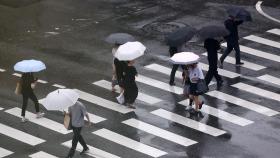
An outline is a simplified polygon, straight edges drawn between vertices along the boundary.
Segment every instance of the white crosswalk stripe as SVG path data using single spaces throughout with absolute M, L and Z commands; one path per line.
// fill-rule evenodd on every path
M 29 134 L 16 129 L 5 125 L 1 123 L 0 124 L 0 133 L 7 136 L 17 140 L 24 143 L 28 144 L 32 146 L 34 146 L 42 143 L 46 141 L 42 139 L 31 135 Z
M 256 42 L 262 44 L 277 48 L 280 48 L 280 42 L 278 42 L 267 39 L 253 35 L 248 35 L 250 36 L 242 37 L 245 39 Z
M 203 112 L 211 115 L 224 120 L 240 126 L 246 126 L 250 124 L 255 123 L 253 121 L 240 117 L 216 108 L 209 106 L 205 104 L 203 104 L 203 106 L 201 110 Z M 185 106 L 189 105 L 189 100 L 184 100 L 180 102 L 178 103 Z
M 107 152 L 94 147 L 89 145 L 87 145 L 89 148 L 89 153 L 86 154 L 95 158 L 122 158 L 120 157 Z M 67 147 L 70 148 L 71 148 L 72 144 L 72 141 L 71 140 L 63 143 L 61 144 Z M 78 143 L 76 150 L 81 152 L 83 149 L 83 147 Z
M 214 90 L 216 91 L 213 91 L 206 93 L 208 95 L 225 101 L 231 103 L 248 109 L 259 113 L 268 116 L 273 116 L 278 114 L 280 113 L 276 111 L 262 106 L 239 98 L 225 93 L 221 92 Z
M 277 28 L 269 30 L 267 32 L 275 34 L 280 36 L 280 29 L 275 29 Z
M 219 75 L 224 76 L 230 78 L 235 78 L 240 76 L 240 74 L 233 72 L 222 69 L 220 69 L 218 68 Z M 199 67 L 200 66 L 202 70 L 207 71 L 208 71 L 209 67 L 208 65 L 203 63 L 199 63 Z
M 0 147 L 0 158 L 2 158 L 10 155 L 14 153 L 13 152 L 6 149 Z
M 244 83 L 238 82 L 240 83 L 237 83 L 230 86 L 240 89 L 244 91 L 258 95 L 261 95 L 263 97 L 278 101 L 280 101 L 280 95 L 276 93 L 265 90 L 261 88 L 255 87 Z
M 256 64 L 246 61 L 242 60 L 240 61 L 244 63 L 244 65 L 241 65 L 242 67 L 256 71 L 261 70 L 266 68 L 266 67 Z M 228 56 L 227 56 L 224 61 L 232 64 L 235 64 L 235 58 Z M 219 59 L 222 55 L 223 54 L 218 53 L 218 54 Z M 203 53 L 203 55 L 207 56 L 207 53 Z
M 1 69 L 0 67 L 0 72 L 5 72 L 6 70 L 5 69 Z
M 98 130 L 92 133 L 94 134 L 104 138 L 121 145 L 134 150 L 150 156 L 153 157 L 158 157 L 168 154 L 165 152 L 150 146 L 144 144 L 136 141 L 127 137 L 126 137 L 114 132 L 103 128 L 103 129 Z
M 105 108 L 119 112 L 124 114 L 134 111 L 133 109 L 130 109 L 124 106 L 119 104 L 102 98 L 91 94 L 77 89 L 74 90 L 78 93 L 79 93 L 80 97 L 80 99 L 84 100 L 97 105 L 101 106 Z
M 37 82 L 45 84 L 49 82 L 42 80 L 39 79 Z M 21 77 L 21 74 L 17 73 L 13 73 L 12 75 L 17 77 Z
M 5 108 L 0 107 L 0 110 L 3 110 Z
M 89 118 L 90 116 L 90 121 L 95 124 L 96 124 L 103 121 L 107 120 L 108 119 L 95 115 L 88 112 Z M 40 98 L 39 102 L 41 105 L 42 103 L 45 98 L 41 99 Z M 86 120 L 86 116 L 84 119 Z
M 164 101 L 160 99 L 146 94 L 139 92 L 138 91 L 138 95 L 137 99 L 141 101 L 145 102 L 149 104 L 155 104 L 159 102 Z M 93 83 L 93 84 L 106 89 L 111 90 L 112 86 L 111 88 L 111 83 L 109 81 L 103 80 L 99 80 L 101 81 L 97 81 Z M 118 93 L 120 93 L 120 90 L 118 89 L 115 91 Z
M 224 130 L 221 130 L 207 125 L 196 121 L 179 115 L 165 110 L 163 109 L 160 109 L 156 110 L 151 112 L 151 113 L 158 116 L 166 119 L 180 124 L 196 130 L 210 135 L 215 136 L 215 137 L 226 133 Z
M 183 93 L 183 89 L 179 87 L 175 86 L 170 86 L 169 84 L 159 81 L 155 79 L 150 78 L 142 75 L 138 75 L 138 77 L 136 77 L 136 81 L 139 82 L 149 85 L 153 87 L 155 87 L 161 89 L 165 91 L 171 92 L 176 94 L 180 94 L 179 95 Z
M 132 118 L 133 119 L 131 119 L 121 122 L 125 124 L 133 127 L 144 131 L 146 132 L 162 138 L 173 142 L 184 146 L 189 146 L 197 143 L 197 142 L 179 135 L 173 133 L 166 130 L 164 130 L 155 126 Z
M 65 86 L 58 84 L 53 84 L 52 86 L 59 88 L 63 88 L 61 89 L 66 88 Z
M 279 56 L 272 54 L 262 51 L 248 47 L 241 45 L 240 46 L 240 51 L 241 51 L 248 54 L 262 58 L 277 62 L 280 62 L 280 56 Z M 226 43 L 222 43 L 222 46 L 225 47 L 226 47 Z
M 30 112 L 26 111 L 26 118 L 28 118 L 30 122 L 31 122 L 44 127 L 54 131 L 62 134 L 66 134 L 71 133 L 71 131 L 66 129 L 62 123 L 59 123 L 44 117 L 39 119 L 36 118 L 36 114 L 34 114 Z M 21 118 L 21 109 L 16 107 L 5 111 L 5 112 L 17 117 Z
M 55 156 L 54 156 L 43 151 L 40 151 L 31 155 L 28 156 L 31 158 L 59 158 Z
M 269 75 L 265 74 L 267 75 L 263 75 L 256 78 L 266 81 L 267 82 L 269 82 L 280 86 L 280 79 L 276 77 Z

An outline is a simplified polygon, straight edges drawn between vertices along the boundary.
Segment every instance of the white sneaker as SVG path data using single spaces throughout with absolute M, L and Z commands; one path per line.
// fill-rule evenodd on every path
M 37 113 L 36 117 L 37 119 L 41 118 L 46 114 L 41 112 L 40 112 L 38 113 Z
M 29 121 L 29 119 L 28 119 L 24 117 L 23 117 L 21 121 L 23 123 Z

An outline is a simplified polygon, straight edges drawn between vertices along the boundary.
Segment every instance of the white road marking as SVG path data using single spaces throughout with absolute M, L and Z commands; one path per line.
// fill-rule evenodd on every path
M 179 95 L 183 93 L 183 89 L 179 87 L 175 86 L 171 86 L 167 83 L 162 82 L 155 79 L 150 78 L 139 74 L 136 78 L 136 81 L 139 82 L 149 85 L 153 87 L 155 87 L 161 89 L 165 91 L 171 92 L 176 94 L 180 94 Z
M 207 92 L 206 94 L 213 97 L 220 99 L 233 104 L 243 107 L 248 109 L 259 113 L 268 116 L 273 116 L 278 114 L 280 113 L 276 111 L 262 106 L 245 100 L 243 99 L 238 98 L 234 96 L 229 95 L 222 92 L 217 91 L 215 90 L 216 91 Z
M 257 78 L 265 81 L 268 82 L 275 84 L 280 86 L 280 79 L 270 75 L 267 74 L 262 76 L 257 77 Z
M 31 158 L 58 158 L 58 157 L 51 155 L 43 151 L 40 151 L 31 155 L 28 156 Z
M 258 1 L 256 4 L 256 10 L 262 15 L 268 18 L 269 19 L 274 21 L 280 23 L 280 20 L 277 19 L 272 17 L 264 12 L 261 7 L 261 5 L 263 1 Z
M 0 158 L 2 158 L 10 155 L 14 153 L 14 152 L 8 150 L 0 147 Z
M 224 120 L 240 126 L 246 126 L 250 124 L 255 123 L 253 121 L 240 117 L 216 108 L 209 106 L 205 104 L 203 104 L 203 106 L 201 110 L 203 112 L 211 115 Z M 180 102 L 178 103 L 185 106 L 188 105 L 189 105 L 188 100 L 184 100 Z
M 120 157 L 107 152 L 91 146 L 90 145 L 86 145 L 89 147 L 89 153 L 86 154 L 95 158 L 122 158 Z M 63 143 L 62 144 L 62 145 L 67 147 L 70 148 L 71 148 L 72 144 L 72 141 L 71 140 Z M 78 143 L 76 150 L 81 152 L 83 150 L 83 146 L 82 148 L 81 144 Z
M 136 141 L 134 140 L 119 134 L 109 130 L 103 128 L 103 129 L 98 130 L 92 133 L 94 134 L 104 138 L 121 145 L 134 150 L 150 156 L 156 158 L 168 154 L 165 152 L 150 146 L 144 144 Z
M 261 70 L 266 68 L 266 67 L 256 64 L 246 61 L 242 60 L 240 61 L 244 63 L 244 65 L 241 65 L 242 67 L 256 71 Z M 227 56 L 224 61 L 232 64 L 235 64 L 235 58 L 228 56 Z M 219 59 L 222 55 L 223 54 L 218 53 L 218 54 Z M 203 53 L 203 55 L 207 56 L 207 53 Z
M 45 84 L 49 82 L 42 80 L 38 79 L 38 81 L 37 82 Z M 12 75 L 17 77 L 21 77 L 21 74 L 17 73 L 13 73 Z
M 25 116 L 30 120 L 28 121 L 44 127 L 54 131 L 62 134 L 66 134 L 71 133 L 71 131 L 66 129 L 62 123 L 59 123 L 44 117 L 39 119 L 36 118 L 36 114 L 26 111 L 26 115 Z M 17 117 L 21 118 L 21 109 L 16 107 L 5 111 L 5 112 Z
M 160 109 L 150 112 L 155 115 L 159 116 L 166 119 L 180 124 L 196 130 L 202 132 L 216 137 L 218 136 L 226 133 L 226 131 L 218 129 L 202 123 L 196 121 L 179 115 L 165 110 L 163 109 Z
M 1 69 L 0 67 L 0 72 L 5 72 L 6 70 L 5 69 Z
M 80 99 L 84 100 L 97 105 L 101 106 L 105 108 L 119 112 L 124 114 L 134 111 L 133 109 L 128 108 L 123 105 L 121 105 L 117 103 L 110 101 L 94 95 L 88 93 L 77 89 L 74 90 L 78 93 L 79 93 L 80 97 Z
M 263 58 L 277 62 L 280 62 L 280 56 L 279 56 L 272 54 L 262 51 L 248 47 L 240 45 L 240 51 L 241 51 L 248 54 Z M 225 47 L 226 47 L 226 43 L 222 43 L 222 46 Z
M 222 69 L 220 69 L 218 68 L 219 75 L 224 76 L 230 78 L 235 78 L 241 76 L 240 74 L 233 72 Z M 202 70 L 207 71 L 208 71 L 209 67 L 208 65 L 203 63 L 199 63 L 199 67 L 200 66 Z
M 275 29 L 277 28 L 266 31 L 269 33 L 272 33 L 280 36 L 280 29 Z
M 242 37 L 245 39 L 256 42 L 262 44 L 277 48 L 280 48 L 280 43 L 278 42 L 267 39 L 253 35 L 248 35 L 250 36 Z
M 145 122 L 134 119 L 130 119 L 128 120 L 122 122 L 122 123 L 144 131 L 146 132 L 162 138 L 173 142 L 187 147 L 188 146 L 192 145 L 197 143 L 197 142 L 179 135 L 168 131 L 157 127 L 153 125 L 146 123 Z
M 0 124 L 0 133 L 7 136 L 22 142 L 30 145 L 33 146 L 40 144 L 44 142 L 46 141 L 42 139 L 31 135 L 29 134 L 16 129 L 5 125 L 1 123 Z
M 261 88 L 256 87 L 243 83 L 240 82 L 232 85 L 231 86 L 242 90 L 247 92 L 252 93 L 256 95 L 259 95 L 266 98 L 278 101 L 280 101 L 280 95 L 276 93 L 265 90 Z
M 149 104 L 155 104 L 159 102 L 164 101 L 160 99 L 146 94 L 139 92 L 138 91 L 138 95 L 137 99 L 141 101 L 145 102 Z M 91 84 L 93 84 L 106 89 L 111 90 L 112 86 L 111 88 L 111 82 L 104 80 L 99 80 L 101 81 L 97 81 L 93 83 Z M 120 93 L 120 89 L 116 89 L 116 92 L 119 93 Z
M 66 88 L 65 86 L 57 84 L 55 84 L 51 85 L 58 88 L 63 88 L 61 89 Z

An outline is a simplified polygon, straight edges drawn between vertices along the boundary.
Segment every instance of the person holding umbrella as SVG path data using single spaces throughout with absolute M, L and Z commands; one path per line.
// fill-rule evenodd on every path
M 34 79 L 33 72 L 38 72 L 42 70 L 46 69 L 46 67 L 44 63 L 40 61 L 31 59 L 32 60 L 25 60 L 18 62 L 14 65 L 14 70 L 17 71 L 18 71 L 23 73 L 20 80 L 21 92 L 23 100 L 22 107 L 22 113 L 21 111 L 22 120 L 20 121 L 25 122 L 29 120 L 25 117 L 26 108 L 28 103 L 28 99 L 30 98 L 34 103 L 35 105 L 35 109 L 37 113 L 36 118 L 40 118 L 44 116 L 44 113 L 39 112 L 39 103 L 37 98 L 33 90 L 35 84 L 38 79 L 39 78 Z
M 173 86 L 175 85 L 174 81 L 176 72 L 178 70 L 179 66 L 182 68 L 183 71 L 185 69 L 185 65 L 183 65 L 173 64 L 172 69 L 170 76 L 170 78 L 169 85 Z M 170 57 L 172 57 L 172 56 L 180 51 L 182 46 L 176 46 L 178 47 L 170 46 L 169 49 Z

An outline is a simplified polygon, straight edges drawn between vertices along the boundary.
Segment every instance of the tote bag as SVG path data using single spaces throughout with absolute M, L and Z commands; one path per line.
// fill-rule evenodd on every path
M 22 87 L 21 82 L 17 82 L 15 92 L 16 95 L 20 95 L 22 92 Z
M 64 125 L 67 130 L 71 130 L 72 128 L 72 123 L 71 118 L 69 114 L 65 114 L 64 117 Z

